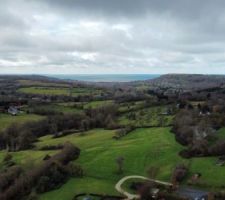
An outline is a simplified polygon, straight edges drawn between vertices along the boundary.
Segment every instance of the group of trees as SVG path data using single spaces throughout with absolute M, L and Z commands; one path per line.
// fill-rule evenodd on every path
M 114 137 L 113 138 L 115 139 L 119 139 L 127 135 L 134 130 L 135 130 L 135 127 L 131 126 L 127 126 L 124 128 L 118 129 L 116 132 Z
M 100 108 L 92 109 L 87 109 L 84 114 L 69 114 L 57 115 L 49 116 L 42 120 L 34 122 L 28 122 L 24 124 L 17 124 L 15 123 L 11 125 L 3 131 L 1 132 L 0 137 L 0 149 L 7 149 L 10 151 L 17 151 L 30 148 L 32 147 L 32 143 L 39 137 L 49 134 L 56 136 L 61 132 L 67 130 L 72 130 L 70 129 L 84 131 L 94 128 L 104 128 L 113 129 L 117 127 L 117 124 L 115 123 L 115 119 L 117 112 L 117 108 L 114 106 L 108 105 L 110 106 L 105 106 Z
M 70 163 L 70 161 L 79 158 L 80 150 L 76 147 L 69 143 L 66 143 L 61 151 L 55 155 L 46 160 L 41 164 L 27 171 L 22 173 L 21 168 L 14 166 L 9 168 L 4 172 L 0 174 L 0 200 L 17 200 L 21 199 L 25 196 L 29 196 L 29 195 L 33 189 L 38 193 L 46 192 L 57 187 L 62 184 L 66 181 L 68 177 L 75 176 L 82 176 L 83 172 L 79 166 Z
M 210 99 L 203 104 L 199 104 L 195 107 L 188 104 L 181 104 L 184 105 L 176 115 L 173 125 L 173 129 L 172 129 L 175 134 L 176 140 L 183 145 L 187 145 L 187 149 L 181 151 L 180 154 L 181 156 L 186 157 L 202 156 L 221 155 L 225 154 L 225 142 L 219 138 L 217 138 L 216 131 L 217 130 L 225 125 L 225 101 L 218 103 L 219 100 L 212 100 Z
M 183 164 L 178 164 L 180 165 L 177 165 L 173 171 L 172 176 L 172 180 L 171 180 L 174 185 L 178 184 L 183 181 L 185 177 L 186 177 L 188 172 L 188 168 L 187 166 Z
M 179 195 L 173 192 L 175 188 L 170 187 L 172 186 L 158 184 L 152 180 L 156 179 L 157 174 L 158 176 L 159 168 L 152 166 L 148 168 L 147 173 L 149 180 L 141 181 L 135 181 L 131 182 L 130 187 L 130 189 L 134 190 L 140 195 L 140 199 L 147 200 L 160 200 L 164 199 L 169 200 L 187 200 L 187 198 L 183 198 Z M 179 183 L 183 180 L 187 173 L 187 168 L 184 164 L 180 164 L 176 166 L 176 167 L 173 171 L 172 176 L 172 180 L 171 180 L 175 187 Z M 156 189 L 157 187 L 159 190 L 158 192 Z
M 0 173 L 0 193 L 1 193 L 6 190 L 9 186 L 13 184 L 15 180 L 16 179 L 20 176 L 23 171 L 21 167 L 17 166 L 13 166 L 9 168 L 5 171 L 6 172 Z
M 116 88 L 112 93 L 113 93 L 112 98 L 118 103 L 124 103 L 137 101 L 146 100 L 148 97 L 147 93 L 146 93 L 143 91 L 138 90 L 134 88 L 126 87 L 128 88 L 124 87 L 123 88 L 119 87 L 120 88 Z
M 118 106 L 114 104 L 110 105 L 107 105 L 93 109 L 88 108 L 88 109 L 85 110 L 85 113 L 87 117 L 88 118 L 84 119 L 82 123 L 87 127 L 89 126 L 93 128 L 97 127 L 98 128 L 104 128 L 113 129 L 118 128 L 118 125 L 116 123 L 116 118 L 118 114 Z

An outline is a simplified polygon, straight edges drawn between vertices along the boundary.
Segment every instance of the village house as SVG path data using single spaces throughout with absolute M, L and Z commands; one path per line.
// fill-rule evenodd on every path
M 13 106 L 10 106 L 8 109 L 8 113 L 12 115 L 12 116 L 16 116 L 19 112 L 17 108 Z

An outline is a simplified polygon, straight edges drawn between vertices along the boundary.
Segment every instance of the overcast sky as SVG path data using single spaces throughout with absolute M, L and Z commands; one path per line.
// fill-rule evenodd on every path
M 0 0 L 0 73 L 27 73 L 76 74 L 95 73 L 99 74 L 112 73 L 150 73 L 154 74 L 169 73 L 210 73 L 225 74 L 225 0 L 219 0 Z

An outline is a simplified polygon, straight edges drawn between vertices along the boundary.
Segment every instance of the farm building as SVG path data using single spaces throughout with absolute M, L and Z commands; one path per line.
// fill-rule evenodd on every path
M 17 108 L 12 106 L 11 105 L 8 109 L 8 113 L 14 116 L 16 116 L 18 113 L 19 112 Z

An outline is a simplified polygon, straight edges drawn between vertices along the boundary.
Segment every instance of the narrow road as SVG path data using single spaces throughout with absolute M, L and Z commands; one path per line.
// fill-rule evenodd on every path
M 208 195 L 208 192 L 203 190 L 195 189 L 187 187 L 179 187 L 177 191 L 175 192 L 178 194 L 183 197 L 186 197 L 190 199 L 197 199 L 206 200 Z
M 161 181 L 148 178 L 143 176 L 133 175 L 131 176 L 127 176 L 123 178 L 115 185 L 115 189 L 120 193 L 127 197 L 128 200 L 139 199 L 140 197 L 141 196 L 136 194 L 132 194 L 128 192 L 127 192 L 121 187 L 123 183 L 129 179 L 139 179 L 151 181 L 157 184 L 165 185 L 168 186 L 172 186 L 172 184 L 170 183 Z

